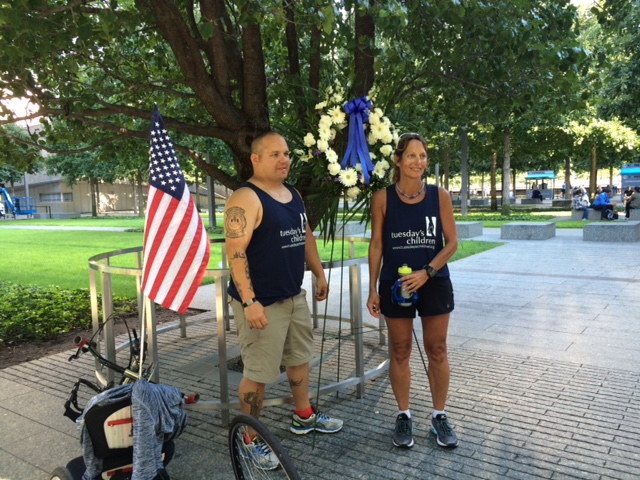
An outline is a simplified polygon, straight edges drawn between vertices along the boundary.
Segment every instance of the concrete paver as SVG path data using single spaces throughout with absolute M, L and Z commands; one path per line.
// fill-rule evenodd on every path
M 416 445 L 410 450 L 395 449 L 390 442 L 397 407 L 386 374 L 367 382 L 364 398 L 358 399 L 353 390 L 320 397 L 320 409 L 345 420 L 345 429 L 336 435 L 296 436 L 288 432 L 289 404 L 264 408 L 262 421 L 283 442 L 304 478 L 394 479 L 417 478 L 633 479 L 640 470 L 640 344 L 636 341 L 640 330 L 640 266 L 637 243 L 596 244 L 582 241 L 581 231 L 557 229 L 556 238 L 540 241 L 510 241 L 497 248 L 450 264 L 456 303 L 450 326 L 449 345 L 452 373 L 447 412 L 462 443 L 452 452 L 438 447 L 428 429 L 431 400 L 424 368 L 417 351 L 412 354 L 413 383 L 412 400 Z M 42 480 L 55 468 L 81 454 L 76 425 L 61 417 L 63 402 L 77 377 L 91 378 L 93 363 L 89 357 L 67 363 L 68 352 L 0 371 L 0 480 Z M 220 410 L 189 410 L 189 425 L 176 444 L 176 454 L 168 469 L 173 480 L 233 479 Z M 215 322 L 189 326 L 186 339 L 181 339 L 177 330 L 160 335 L 161 380 L 187 391 L 198 390 L 204 398 L 220 398 L 215 376 L 205 369 L 192 367 L 217 349 Z M 325 356 L 320 383 L 334 381 L 336 375 L 347 375 L 354 369 L 348 328 L 337 336 L 337 322 L 327 322 L 325 343 L 320 342 L 322 327 L 316 334 L 316 350 Z M 366 356 L 371 365 L 386 357 L 386 348 L 377 344 L 378 333 L 371 329 L 365 335 Z M 201 287 L 195 306 L 213 309 L 213 286 Z M 478 240 L 500 242 L 500 229 L 484 229 Z M 341 292 L 339 269 L 333 270 L 330 291 L 333 299 Z M 268 391 L 275 396 L 286 394 L 287 384 L 277 384 Z M 226 337 L 230 352 L 235 350 L 234 328 Z M 338 316 L 341 306 L 329 301 L 328 314 Z M 362 272 L 363 304 L 368 290 L 367 272 Z M 343 350 L 338 370 L 338 343 Z M 320 376 L 316 367 L 311 378 Z

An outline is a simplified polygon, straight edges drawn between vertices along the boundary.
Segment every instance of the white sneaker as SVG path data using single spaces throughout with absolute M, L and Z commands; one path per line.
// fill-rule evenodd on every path
M 257 436 L 248 444 L 242 440 L 243 447 L 242 452 L 243 456 L 253 462 L 258 469 L 265 470 L 275 470 L 280 464 L 278 458 L 264 441 Z

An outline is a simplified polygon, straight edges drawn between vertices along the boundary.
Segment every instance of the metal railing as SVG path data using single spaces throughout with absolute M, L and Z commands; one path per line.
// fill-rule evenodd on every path
M 112 275 L 131 276 L 135 278 L 138 303 L 139 321 L 145 320 L 147 347 L 147 358 L 153 367 L 152 381 L 159 382 L 160 368 L 157 337 L 161 333 L 180 328 L 180 337 L 186 337 L 187 325 L 205 321 L 190 322 L 181 314 L 179 323 L 157 329 L 154 303 L 141 293 L 142 257 L 142 246 L 99 254 L 89 259 L 89 274 L 93 332 L 100 328 L 100 307 L 103 319 L 111 318 L 113 311 Z M 367 264 L 367 258 L 355 258 L 355 243 L 369 240 L 361 237 L 347 237 L 334 240 L 349 242 L 348 258 L 332 262 L 323 262 L 323 267 L 332 273 L 332 269 L 348 268 L 349 314 L 347 319 L 343 318 L 340 304 L 340 315 L 319 314 L 318 303 L 315 299 L 316 285 L 315 278 L 312 274 L 311 311 L 314 328 L 318 327 L 319 319 L 332 320 L 341 322 L 348 320 L 355 347 L 355 376 L 320 387 L 316 393 L 324 394 L 355 387 L 357 398 L 363 398 L 365 391 L 364 385 L 366 381 L 379 375 L 388 369 L 389 359 L 369 370 L 365 371 L 363 332 L 365 327 L 379 331 L 379 345 L 385 345 L 384 321 L 381 317 L 377 326 L 365 325 L 362 314 L 362 292 L 361 265 Z M 215 320 L 217 324 L 218 350 L 218 361 L 220 366 L 228 365 L 226 332 L 230 330 L 230 321 L 233 316 L 230 312 L 227 289 L 230 273 L 228 267 L 224 239 L 214 239 L 211 244 L 221 244 L 221 269 L 206 269 L 205 277 L 215 278 L 216 287 Z M 202 400 L 190 408 L 210 410 L 221 409 L 223 424 L 229 423 L 229 408 L 239 408 L 239 401 L 230 401 L 228 372 L 227 368 L 219 368 L 220 400 Z M 109 360 L 115 362 L 117 352 L 128 346 L 129 341 L 116 346 L 113 322 L 104 322 L 103 339 L 97 339 L 97 349 Z M 104 385 L 114 380 L 114 372 L 108 370 L 103 374 L 103 366 L 96 360 L 95 368 L 96 378 Z M 125 267 L 114 265 L 115 260 L 125 255 L 134 255 L 134 267 Z M 276 405 L 291 402 L 290 396 L 275 398 L 265 398 L 264 405 Z M 98 276 L 100 276 L 101 296 L 101 305 L 98 305 Z

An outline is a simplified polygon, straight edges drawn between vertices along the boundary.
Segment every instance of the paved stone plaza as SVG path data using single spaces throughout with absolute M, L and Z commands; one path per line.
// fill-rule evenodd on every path
M 396 409 L 387 374 L 366 382 L 364 398 L 358 400 L 353 389 L 320 397 L 320 409 L 345 420 L 345 429 L 336 435 L 296 436 L 287 431 L 291 405 L 266 407 L 262 420 L 282 441 L 305 479 L 505 479 L 632 479 L 640 476 L 640 266 L 637 243 L 582 242 L 582 230 L 557 229 L 555 237 L 543 241 L 511 240 L 494 249 L 450 264 L 457 305 L 451 319 L 449 344 L 452 375 L 447 411 L 461 443 L 452 451 L 440 449 L 426 427 L 431 410 L 427 380 L 418 350 L 412 356 L 413 373 L 412 402 L 416 444 L 411 450 L 398 450 L 390 443 Z M 71 351 L 0 371 L 0 480 L 43 480 L 51 470 L 82 454 L 74 424 L 62 416 L 63 403 L 78 376 L 91 377 L 93 363 L 89 357 L 70 363 L 66 361 Z M 217 344 L 215 323 L 189 326 L 186 339 L 180 339 L 177 330 L 160 335 L 161 382 L 200 392 L 203 399 L 218 398 L 214 354 Z M 168 469 L 173 480 L 233 479 L 220 412 L 192 410 L 186 431 L 176 442 L 176 455 Z M 347 326 L 339 333 L 336 322 L 328 322 L 322 343 L 322 324 L 316 333 L 316 355 L 325 358 L 321 373 L 316 365 L 311 376 L 325 384 L 353 373 L 353 339 Z M 366 367 L 384 361 L 387 348 L 379 345 L 377 332 L 373 326 L 364 332 Z M 332 270 L 328 313 L 333 316 L 339 313 L 340 270 Z M 201 288 L 196 302 L 205 309 L 213 306 L 213 285 Z M 500 229 L 486 229 L 475 240 L 500 242 Z M 233 325 L 226 339 L 230 356 L 236 351 Z M 269 389 L 274 397 L 286 394 L 285 383 Z M 367 272 L 362 271 L 363 304 L 368 290 Z

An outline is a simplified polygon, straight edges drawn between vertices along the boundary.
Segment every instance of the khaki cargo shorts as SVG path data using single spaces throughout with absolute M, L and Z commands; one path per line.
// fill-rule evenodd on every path
M 313 354 L 313 338 L 311 317 L 306 297 L 306 292 L 304 288 L 299 295 L 280 301 L 265 307 L 266 314 L 269 324 L 264 330 L 250 329 L 247 324 L 241 304 L 236 299 L 231 299 L 244 368 L 243 375 L 248 379 L 256 382 L 268 384 L 276 382 L 280 374 L 280 366 L 299 366 L 311 361 Z

